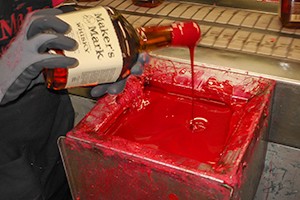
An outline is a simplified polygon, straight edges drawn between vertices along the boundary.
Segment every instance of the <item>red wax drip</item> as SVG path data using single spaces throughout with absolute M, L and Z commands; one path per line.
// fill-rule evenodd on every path
M 192 91 L 192 111 L 190 123 L 190 127 L 192 131 L 196 130 L 197 128 L 194 120 L 195 116 L 194 112 L 195 96 L 195 90 L 194 92 L 195 88 L 194 83 L 195 82 L 194 77 L 194 55 L 195 47 L 193 46 L 194 47 L 189 47 L 190 54 L 191 74 Z
M 172 27 L 173 29 L 172 45 L 175 46 L 184 46 L 188 48 L 189 48 L 191 67 L 191 80 L 192 86 L 191 84 L 192 90 L 192 109 L 191 120 L 189 121 L 190 127 L 193 131 L 197 129 L 197 123 L 195 123 L 194 117 L 194 97 L 195 99 L 194 90 L 194 57 L 195 47 L 197 44 L 201 36 L 201 32 L 200 28 L 196 22 L 190 21 L 191 22 L 179 23 L 174 23 Z

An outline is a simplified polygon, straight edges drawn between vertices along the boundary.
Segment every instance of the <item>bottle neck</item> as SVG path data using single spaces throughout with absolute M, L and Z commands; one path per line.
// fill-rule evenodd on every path
M 172 32 L 173 30 L 171 26 L 153 26 L 149 27 L 141 27 L 136 29 L 137 34 L 138 32 L 139 40 L 139 50 L 142 51 L 149 51 L 154 50 L 165 47 L 170 46 L 172 42 Z

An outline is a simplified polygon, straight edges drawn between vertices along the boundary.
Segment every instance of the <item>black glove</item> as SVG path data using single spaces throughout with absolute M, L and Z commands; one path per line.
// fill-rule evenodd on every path
M 45 9 L 32 13 L 28 14 L 24 21 L 21 29 L 16 38 L 11 43 L 8 48 L 3 54 L 0 59 L 0 104 L 5 104 L 18 98 L 22 93 L 30 88 L 35 84 L 45 82 L 41 73 L 44 67 L 51 68 L 63 68 L 75 66 L 79 62 L 75 59 L 60 55 L 49 54 L 47 49 L 52 49 L 71 50 L 75 49 L 77 45 L 76 41 L 63 35 L 69 30 L 69 25 L 56 17 L 54 16 L 63 12 L 57 9 Z

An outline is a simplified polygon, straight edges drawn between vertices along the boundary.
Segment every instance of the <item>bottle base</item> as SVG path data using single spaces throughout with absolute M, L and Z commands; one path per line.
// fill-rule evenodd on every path
M 68 70 L 64 68 L 60 68 L 50 69 L 45 68 L 43 71 L 45 81 L 47 89 L 48 88 L 54 90 L 59 90 L 66 89 L 66 85 L 67 81 Z
M 162 0 L 132 0 L 133 4 L 137 6 L 142 7 L 153 8 L 158 6 L 162 4 L 161 3 L 164 1 Z
M 282 24 L 283 27 L 288 28 L 300 28 L 300 20 L 299 22 L 291 21 L 291 15 L 288 13 L 286 13 L 282 12 L 281 15 L 280 20 Z

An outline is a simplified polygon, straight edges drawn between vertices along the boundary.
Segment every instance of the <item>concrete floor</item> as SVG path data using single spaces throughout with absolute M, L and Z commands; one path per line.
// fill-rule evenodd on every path
M 267 154 L 265 162 L 265 166 L 256 195 L 255 200 L 300 200 L 300 149 L 290 147 L 283 145 L 272 143 L 268 143 L 268 149 Z

